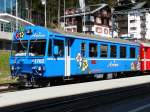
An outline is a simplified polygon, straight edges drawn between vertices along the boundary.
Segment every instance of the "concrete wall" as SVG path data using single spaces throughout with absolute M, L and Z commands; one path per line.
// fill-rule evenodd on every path
M 13 33 L 4 32 L 0 32 L 0 50 L 10 50 L 11 46 L 11 41 Z

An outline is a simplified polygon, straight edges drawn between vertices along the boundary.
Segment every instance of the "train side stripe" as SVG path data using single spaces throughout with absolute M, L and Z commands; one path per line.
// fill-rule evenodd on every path
M 141 59 L 141 61 L 150 61 L 150 59 Z
M 104 60 L 109 61 L 113 60 L 111 61 L 136 61 L 138 59 L 109 59 L 99 58 L 101 59 L 93 58 L 85 58 L 88 60 L 98 60 L 98 61 L 102 60 L 103 61 Z M 52 58 L 47 58 L 47 60 L 65 60 L 65 58 L 56 58 L 58 59 Z M 75 58 L 71 58 L 70 60 L 77 60 Z

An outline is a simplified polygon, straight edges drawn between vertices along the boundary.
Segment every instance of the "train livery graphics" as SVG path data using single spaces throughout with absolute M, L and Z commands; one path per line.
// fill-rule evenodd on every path
M 25 37 L 24 36 L 24 28 L 23 27 L 19 27 L 18 31 L 16 33 L 16 37 L 15 35 L 16 39 L 17 39 Z
M 139 53 L 140 44 L 123 40 L 101 38 L 96 36 L 82 35 L 77 34 L 73 34 L 60 31 L 49 30 L 39 26 L 25 26 L 23 33 L 24 33 L 23 38 L 18 38 L 18 32 L 21 31 L 16 31 L 13 36 L 12 46 L 12 50 L 10 60 L 11 75 L 21 78 L 25 78 L 29 84 L 37 84 L 41 80 L 47 80 L 43 82 L 53 81 L 53 80 L 69 78 L 74 78 L 83 76 L 84 77 L 88 76 L 93 77 L 98 74 L 104 75 L 125 73 L 126 72 L 137 71 L 137 63 L 139 63 L 138 57 Z
M 88 67 L 88 61 L 86 59 L 82 58 L 80 53 L 78 53 L 76 59 L 76 60 L 78 63 L 81 70 L 81 71 L 85 71 Z
M 141 71 L 150 71 L 150 43 L 148 42 L 143 43 L 142 41 L 140 49 L 140 57 L 141 67 Z

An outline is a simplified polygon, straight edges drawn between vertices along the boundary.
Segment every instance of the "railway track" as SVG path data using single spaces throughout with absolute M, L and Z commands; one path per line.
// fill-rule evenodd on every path
M 120 88 L 112 90 L 103 91 L 99 92 L 98 91 L 96 92 L 84 94 L 73 96 L 64 97 L 60 98 L 47 100 L 36 102 L 34 102 L 26 104 L 18 105 L 17 108 L 12 107 L 8 107 L 3 110 L 3 112 L 61 112 L 87 112 L 92 108 L 96 107 L 101 105 L 102 106 L 106 104 L 110 104 L 114 102 L 115 102 L 132 97 L 136 97 L 139 95 L 141 95 L 146 94 L 150 92 L 150 84 L 148 83 L 149 84 L 144 84 L 136 86 L 128 87 L 124 88 Z M 92 111 L 89 111 L 90 112 Z
M 5 84 L 0 84 L 0 93 L 13 92 L 13 91 L 24 90 L 28 88 L 22 87 L 22 86 L 20 86 L 20 84 L 17 83 L 5 83 Z M 29 89 L 29 88 L 28 89 Z

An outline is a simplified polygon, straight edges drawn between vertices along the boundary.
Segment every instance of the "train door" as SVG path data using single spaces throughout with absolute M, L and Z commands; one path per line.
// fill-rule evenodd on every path
M 150 47 L 145 47 L 144 50 L 144 70 L 150 70 Z
M 52 77 L 64 76 L 65 72 L 65 39 L 59 37 L 55 37 L 55 38 L 51 40 L 50 38 L 49 42 L 48 55 L 49 57 L 47 59 L 46 64 L 45 66 L 47 67 L 46 72 L 48 73 L 45 73 L 47 76 Z
M 150 44 L 148 43 L 141 43 L 141 54 L 140 52 L 141 56 L 141 70 L 144 71 L 150 70 Z
M 146 47 L 145 47 L 143 52 L 144 54 L 144 70 L 146 70 Z
M 66 39 L 65 42 L 65 76 L 68 77 L 70 76 L 70 39 Z

